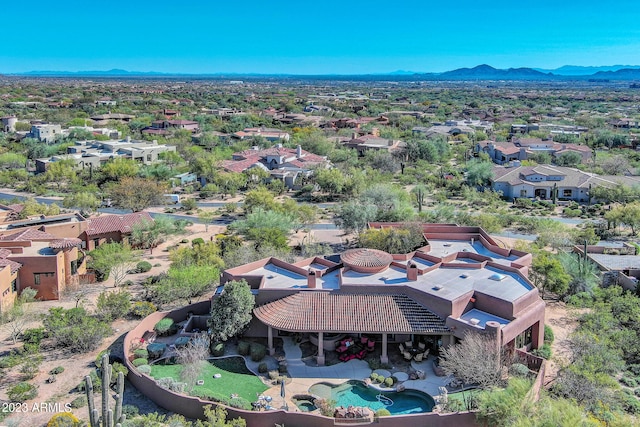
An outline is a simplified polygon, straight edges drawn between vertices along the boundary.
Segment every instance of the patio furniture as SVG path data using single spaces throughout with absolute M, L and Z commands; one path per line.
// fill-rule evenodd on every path
M 417 362 L 421 362 L 423 359 L 423 353 L 418 353 L 414 356 L 414 360 Z
M 369 340 L 369 338 L 365 336 L 362 336 L 360 339 L 360 343 L 363 344 L 367 344 Z
M 407 349 L 412 348 L 413 346 L 413 342 L 411 341 L 406 341 L 404 344 Z
M 418 342 L 418 346 L 420 350 L 425 350 L 426 348 L 426 344 L 424 342 L 420 342 L 419 344 Z
M 403 343 L 399 344 L 399 351 L 402 353 L 404 353 L 406 350 L 403 344 L 401 344 Z
M 369 351 L 373 351 L 375 347 L 375 341 L 371 340 L 369 340 L 367 344 L 367 348 Z
M 410 361 L 412 360 L 412 356 L 409 352 L 405 351 L 404 353 L 403 351 L 403 356 L 405 360 Z

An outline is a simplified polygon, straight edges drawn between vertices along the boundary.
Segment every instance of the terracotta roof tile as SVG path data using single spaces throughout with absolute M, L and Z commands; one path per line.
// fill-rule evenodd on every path
M 26 229 L 15 233 L 3 236 L 0 240 L 7 241 L 43 241 L 54 240 L 58 238 L 51 234 L 37 230 L 33 229 Z
M 253 309 L 256 317 L 266 324 L 278 329 L 296 332 L 311 331 L 379 333 L 431 333 L 438 334 L 450 332 L 444 320 L 407 296 L 388 294 L 347 294 L 311 291 L 298 293 Z
M 140 221 L 154 221 L 148 212 L 137 212 L 135 213 L 120 215 L 105 215 L 92 219 L 88 219 L 87 222 L 88 227 L 86 233 L 89 236 L 115 232 L 127 233 L 131 231 L 132 227 Z
M 22 264 L 19 263 L 8 259 L 1 258 L 0 261 L 0 265 L 1 267 L 8 266 L 11 268 L 11 273 L 14 273 L 22 267 Z

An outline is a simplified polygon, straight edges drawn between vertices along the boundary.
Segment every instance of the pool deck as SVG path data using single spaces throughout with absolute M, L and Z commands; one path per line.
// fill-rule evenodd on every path
M 307 366 L 302 359 L 302 353 L 299 346 L 289 337 L 283 337 L 283 346 L 286 357 L 288 372 L 291 380 L 285 384 L 286 396 L 286 401 L 289 411 L 300 411 L 291 399 L 294 395 L 303 394 L 309 394 L 309 388 L 314 384 L 320 382 L 326 382 L 334 384 L 340 384 L 349 380 L 363 380 L 369 377 L 372 371 L 366 361 L 356 359 L 330 366 Z M 433 357 L 421 362 L 411 362 L 413 369 L 426 372 L 426 378 L 422 380 L 408 380 L 401 383 L 408 389 L 418 390 L 427 393 L 435 398 L 439 395 L 439 387 L 444 387 L 451 377 L 438 377 L 433 370 Z M 283 400 L 280 396 L 280 387 L 272 387 L 263 394 L 273 397 L 273 407 L 279 408 L 283 407 Z

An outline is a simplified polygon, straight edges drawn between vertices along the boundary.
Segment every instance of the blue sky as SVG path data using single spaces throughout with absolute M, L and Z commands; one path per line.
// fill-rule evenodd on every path
M 436 72 L 486 63 L 498 68 L 525 67 L 555 68 L 564 65 L 640 65 L 640 9 L 636 0 L 622 0 L 610 3 L 585 0 L 548 0 L 526 1 L 503 0 L 442 2 L 405 0 L 388 1 L 334 0 L 315 1 L 221 0 L 130 0 L 84 1 L 28 0 L 24 2 L 8 1 L 0 7 L 1 25 L 0 74 L 36 70 L 106 70 L 117 67 L 128 70 L 192 73 L 245 73 L 348 74 L 389 72 L 400 69 L 422 72 Z

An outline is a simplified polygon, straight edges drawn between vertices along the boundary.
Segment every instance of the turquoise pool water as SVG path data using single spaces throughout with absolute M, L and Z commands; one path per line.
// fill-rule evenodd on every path
M 429 394 L 414 390 L 408 390 L 401 392 L 382 392 L 368 387 L 359 381 L 349 381 L 340 385 L 336 386 L 326 383 L 318 383 L 311 386 L 309 390 L 312 394 L 322 398 L 331 399 L 337 401 L 336 406 L 355 406 L 368 407 L 374 411 L 384 408 L 388 410 L 393 415 L 409 414 L 431 412 L 435 404 L 433 399 Z

